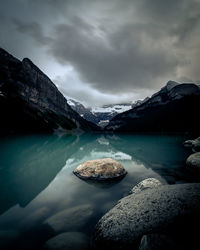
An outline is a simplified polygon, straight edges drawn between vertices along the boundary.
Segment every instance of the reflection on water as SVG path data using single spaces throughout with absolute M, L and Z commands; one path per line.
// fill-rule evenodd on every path
M 69 232 L 77 232 L 61 235 L 52 241 L 57 241 L 66 236 L 68 247 L 73 248 L 74 243 L 73 239 L 80 235 L 80 241 L 82 245 L 89 244 L 89 238 L 96 223 L 101 216 L 112 207 L 121 198 L 127 194 L 133 186 L 142 180 L 149 177 L 155 177 L 163 182 L 172 183 L 190 182 L 195 181 L 194 176 L 187 172 L 184 167 L 185 160 L 190 153 L 190 150 L 183 148 L 182 143 L 186 138 L 179 136 L 162 136 L 122 135 L 118 136 L 114 135 L 91 135 L 85 134 L 81 136 L 69 136 L 58 137 L 54 135 L 23 136 L 1 139 L 0 146 L 0 249 L 42 249 L 46 241 L 59 234 Z M 121 162 L 128 172 L 124 179 L 117 182 L 98 184 L 94 182 L 88 182 L 81 180 L 72 174 L 73 169 L 83 161 L 106 157 L 111 157 Z M 83 244 L 83 239 L 87 239 L 87 243 Z

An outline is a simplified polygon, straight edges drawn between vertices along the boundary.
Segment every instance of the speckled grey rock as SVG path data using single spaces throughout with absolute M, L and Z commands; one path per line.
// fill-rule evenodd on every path
M 102 181 L 120 178 L 126 175 L 126 171 L 122 165 L 117 161 L 113 159 L 109 158 L 105 158 L 101 159 L 91 160 L 84 162 L 76 168 L 73 172 L 75 175 L 82 179 L 89 180 L 93 180 Z
M 144 235 L 141 240 L 140 247 L 139 245 L 139 250 L 177 250 L 179 246 L 174 242 L 174 239 L 173 239 L 168 236 L 164 234 L 147 234 L 149 235 Z
M 191 155 L 187 158 L 186 163 L 189 170 L 190 168 L 190 170 L 199 174 L 200 174 L 200 152 L 196 152 L 198 153 L 195 153 Z
M 130 194 L 136 194 L 140 192 L 149 188 L 157 187 L 158 186 L 163 184 L 158 180 L 154 178 L 148 178 L 144 180 L 139 183 L 135 186 L 134 186 L 130 192 Z
M 131 249 L 139 245 L 140 240 L 143 235 L 147 234 L 160 232 L 160 230 L 164 230 L 172 228 L 177 228 L 177 231 L 182 228 L 179 224 L 183 221 L 185 217 L 190 218 L 190 216 L 193 218 L 192 222 L 197 223 L 198 220 L 193 220 L 199 215 L 200 207 L 200 184 L 177 184 L 175 185 L 162 185 L 144 191 L 137 194 L 130 195 L 120 200 L 117 205 L 102 217 L 96 226 L 94 237 L 94 246 L 98 249 Z
M 44 249 L 47 250 L 86 250 L 88 249 L 89 241 L 88 237 L 84 234 L 79 232 L 67 232 L 58 235 L 52 238 L 45 243 Z
M 88 204 L 83 204 L 85 205 L 76 206 L 72 208 L 61 211 L 46 220 L 44 223 L 49 225 L 55 232 L 59 232 L 70 231 L 78 230 L 84 226 L 86 224 L 93 214 L 93 208 L 92 206 Z
M 199 137 L 194 140 L 188 140 L 183 143 L 184 146 L 187 147 L 191 147 L 193 152 L 199 152 L 200 150 L 200 137 Z

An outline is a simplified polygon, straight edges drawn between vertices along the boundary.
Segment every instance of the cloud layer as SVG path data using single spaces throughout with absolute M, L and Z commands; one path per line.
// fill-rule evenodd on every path
M 98 98 L 98 104 L 103 104 L 107 102 L 116 102 L 117 96 L 119 100 L 128 100 L 145 97 L 145 95 L 158 89 L 170 79 L 180 81 L 195 81 L 200 79 L 199 64 L 200 52 L 199 48 L 200 34 L 200 2 L 196 0 L 171 0 L 167 1 L 153 0 L 104 0 L 100 1 L 94 0 L 72 0 L 46 0 L 42 1 L 16 0 L 16 11 L 7 17 L 4 10 L 0 15 L 0 19 L 15 31 L 15 35 L 24 40 L 30 39 L 33 52 L 39 46 L 40 52 L 37 56 L 33 53 L 38 60 L 45 57 L 52 60 L 51 67 L 60 67 L 59 74 L 50 72 L 50 76 L 54 78 L 63 93 L 67 92 L 77 99 L 81 99 L 91 105 L 96 105 Z M 13 1 L 9 0 L 3 1 L 5 10 L 12 7 Z M 70 88 L 71 83 L 73 78 L 74 86 Z M 12 34 L 5 34 L 13 39 Z M 31 50 L 28 56 L 32 57 Z M 46 60 L 42 59 L 43 65 Z M 27 12 L 24 16 L 22 12 Z

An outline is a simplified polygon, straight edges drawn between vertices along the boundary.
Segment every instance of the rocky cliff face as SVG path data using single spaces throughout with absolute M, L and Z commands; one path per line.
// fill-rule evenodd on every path
M 39 131 L 52 132 L 57 129 L 71 130 L 76 129 L 81 129 L 87 131 L 99 130 L 99 128 L 94 124 L 85 120 L 76 113 L 67 103 L 67 101 L 57 88 L 47 76 L 27 58 L 20 61 L 2 49 L 0 49 L 0 111 L 1 121 L 0 125 L 1 133 L 7 133 L 12 131 L 23 132 Z
M 190 83 L 179 84 L 175 82 L 169 81 L 166 86 L 162 88 L 159 92 L 155 93 L 151 98 L 147 99 L 134 107 L 130 110 L 126 112 L 120 114 L 113 118 L 110 122 L 106 128 L 106 130 L 112 131 L 125 132 L 194 132 L 199 131 L 200 124 L 197 115 L 199 113 L 200 101 L 200 89 L 199 85 L 194 84 Z
M 95 116 L 91 111 L 91 109 L 86 107 L 81 103 L 75 100 L 70 98 L 70 99 L 67 100 L 69 105 L 70 105 L 71 108 L 77 112 L 80 116 L 89 121 L 98 125 L 99 119 L 98 121 L 98 117 Z

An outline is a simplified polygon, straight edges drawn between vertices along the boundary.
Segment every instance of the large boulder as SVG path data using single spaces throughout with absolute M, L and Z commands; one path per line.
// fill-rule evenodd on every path
M 77 250 L 87 250 L 88 248 L 89 242 L 88 237 L 84 234 L 80 232 L 66 232 L 61 234 L 60 234 L 50 239 L 45 243 L 44 248 L 46 250 L 72 250 L 70 249 Z
M 200 174 L 200 152 L 196 152 L 198 153 L 195 153 L 191 155 L 187 158 L 186 162 L 188 169 L 190 169 L 192 171 Z
M 142 236 L 153 233 L 159 233 L 166 230 L 173 231 L 177 233 L 187 233 L 195 231 L 195 225 L 199 225 L 200 220 L 199 216 L 200 208 L 200 184 L 177 184 L 175 185 L 160 185 L 155 188 L 147 189 L 137 194 L 130 195 L 120 200 L 117 205 L 102 217 L 96 226 L 93 243 L 96 249 L 138 249 Z
M 47 219 L 44 223 L 48 225 L 56 232 L 73 231 L 81 229 L 89 220 L 92 217 L 93 213 L 93 208 L 91 205 L 87 204 L 83 204 L 83 205 L 76 206 L 68 209 L 62 210 L 64 211 L 59 212 Z
M 139 183 L 135 186 L 134 186 L 130 192 L 130 194 L 136 194 L 140 192 L 149 188 L 157 187 L 158 186 L 162 185 L 162 183 L 158 180 L 154 178 L 148 178 L 144 180 Z
M 102 158 L 104 159 L 91 160 L 84 162 L 76 168 L 73 172 L 75 175 L 82 179 L 89 180 L 93 180 L 104 181 L 114 179 L 121 178 L 126 175 L 126 171 L 122 165 L 118 162 L 117 161 L 110 158 Z
M 188 140 L 183 143 L 184 146 L 187 147 L 191 147 L 194 153 L 195 152 L 199 152 L 200 150 L 200 137 L 197 138 L 193 140 Z

